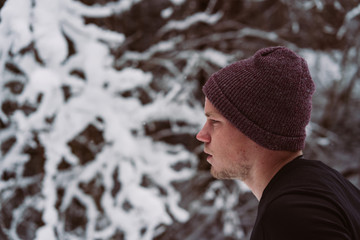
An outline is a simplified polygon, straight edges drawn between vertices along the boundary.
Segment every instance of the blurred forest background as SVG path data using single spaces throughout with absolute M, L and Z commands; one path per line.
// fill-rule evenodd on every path
M 211 74 L 228 64 L 251 55 L 260 48 L 281 45 L 291 48 L 307 60 L 317 87 L 313 102 L 312 120 L 307 130 L 308 137 L 305 152 L 306 158 L 319 159 L 337 169 L 360 188 L 360 3 L 356 0 L 99 0 L 1 0 L 0 20 L 0 239 L 23 240 L 81 239 L 128 240 L 152 239 L 161 240 L 249 239 L 257 209 L 257 201 L 240 181 L 219 181 L 212 178 L 200 144 L 194 137 L 204 122 L 202 86 Z

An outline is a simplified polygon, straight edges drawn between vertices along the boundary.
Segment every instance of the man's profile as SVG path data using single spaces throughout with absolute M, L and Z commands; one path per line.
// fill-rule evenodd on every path
M 305 128 L 310 120 L 312 95 L 315 89 L 306 61 L 294 52 L 284 47 L 272 47 L 259 50 L 251 57 L 234 63 L 214 73 L 204 85 L 206 123 L 197 135 L 197 139 L 204 143 L 204 152 L 208 155 L 207 160 L 211 166 L 211 173 L 217 179 L 240 179 L 249 187 L 259 201 L 258 214 L 252 234 L 251 240 L 267 239 L 276 240 L 317 239 L 336 240 L 360 240 L 360 191 L 339 173 L 319 161 L 303 159 L 306 133 Z

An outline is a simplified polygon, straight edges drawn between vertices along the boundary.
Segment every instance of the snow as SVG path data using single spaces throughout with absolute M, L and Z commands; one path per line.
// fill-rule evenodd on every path
M 339 64 L 340 60 L 339 57 L 340 55 L 335 52 L 333 54 L 329 53 L 319 52 L 315 52 L 311 50 L 302 50 L 300 54 L 308 63 L 311 75 L 314 79 L 318 80 L 322 86 L 329 86 L 333 81 L 337 81 L 341 80 L 342 75 L 341 68 Z
M 137 91 L 138 87 L 152 92 L 149 86 L 153 80 L 153 74 L 134 67 L 125 67 L 120 70 L 113 69 L 113 57 L 110 53 L 110 48 L 120 46 L 125 40 L 125 35 L 102 29 L 94 25 L 85 25 L 81 16 L 103 17 L 118 12 L 125 11 L 139 1 L 122 1 L 102 6 L 86 6 L 78 2 L 57 0 L 51 1 L 39 0 L 33 5 L 27 0 L 8 0 L 1 12 L 2 21 L 0 27 L 0 36 L 6 36 L 7 42 L 0 46 L 0 69 L 4 71 L 4 66 L 9 57 L 7 53 L 10 48 L 15 57 L 12 59 L 24 73 L 24 89 L 20 95 L 12 97 L 21 105 L 27 104 L 34 107 L 35 111 L 27 115 L 18 110 L 8 118 L 12 125 L 0 139 L 4 140 L 12 136 L 16 136 L 16 142 L 0 163 L 1 170 L 15 171 L 18 176 L 22 176 L 23 167 L 30 157 L 22 152 L 25 145 L 35 148 L 40 144 L 44 149 L 45 160 L 43 177 L 39 182 L 42 189 L 14 211 L 14 222 L 9 232 L 13 239 L 17 239 L 16 226 L 22 220 L 25 209 L 32 207 L 42 213 L 43 226 L 37 229 L 35 235 L 37 240 L 54 239 L 56 234 L 67 239 L 78 239 L 80 234 L 85 239 L 110 239 L 119 228 L 129 240 L 151 239 L 162 230 L 157 226 L 172 224 L 173 218 L 178 221 L 186 221 L 190 214 L 179 206 L 181 197 L 170 182 L 185 181 L 195 174 L 196 156 L 179 145 L 170 145 L 163 142 L 156 142 L 144 134 L 144 123 L 158 120 L 183 121 L 192 126 L 198 126 L 203 119 L 200 105 L 190 106 L 184 101 L 176 102 L 182 95 L 181 86 L 174 84 L 168 94 L 155 96 L 149 104 L 143 105 L 137 97 L 123 97 L 120 93 L 127 91 Z M 90 148 L 95 151 L 99 150 L 92 161 L 82 165 L 68 144 L 90 125 L 94 125 L 102 133 L 104 140 L 103 146 Z M 64 215 L 75 197 L 84 207 L 87 221 L 85 232 L 71 233 L 64 230 Z M 92 195 L 86 193 L 79 187 L 81 183 L 89 183 L 94 179 L 103 186 L 104 191 L 100 201 L 103 213 L 99 211 Z M 174 48 L 174 41 L 164 41 L 154 46 L 146 52 L 137 56 L 149 58 L 157 52 L 168 51 Z M 29 45 L 32 40 L 42 62 L 37 61 L 32 53 L 18 54 L 20 50 Z M 180 162 L 190 162 L 192 167 L 179 170 L 172 169 L 174 165 Z M 118 180 L 121 185 L 117 194 L 113 195 L 115 184 L 113 176 L 118 168 Z M 68 45 L 65 35 L 74 44 L 75 52 L 69 58 Z M 96 228 L 100 214 L 107 220 L 101 230 Z M 145 187 L 140 184 L 145 175 L 152 180 L 152 185 Z M 63 86 L 68 86 L 72 95 L 65 102 Z M 177 132 L 194 133 L 194 127 L 183 128 L 178 127 Z M 59 171 L 58 166 L 64 160 L 70 165 L 69 169 Z M 83 72 L 84 78 L 71 74 L 74 70 Z M 12 188 L 13 184 L 0 182 L 2 188 Z M 64 195 L 60 200 L 57 192 L 59 188 L 64 189 Z M 127 211 L 123 207 L 126 201 L 132 207 Z M 206 53 L 208 58 L 212 58 L 216 51 Z M 34 132 L 38 137 L 38 142 L 34 142 Z M 13 193 L 8 192 L 7 198 L 11 198 Z M 206 21 L 205 17 L 200 17 L 199 21 Z M 52 124 L 47 121 L 53 117 Z M 114 9 L 108 7 L 117 5 Z
M 163 31 L 168 32 L 166 31 L 175 30 L 181 30 L 189 28 L 189 26 L 193 25 L 200 22 L 211 24 L 213 24 L 220 20 L 223 15 L 222 13 L 210 14 L 203 12 L 199 12 L 201 13 L 195 13 L 194 15 L 190 16 L 183 20 L 172 20 L 163 27 Z
M 359 5 L 347 13 L 345 17 L 346 21 L 349 21 L 354 18 L 360 15 L 360 3 Z
M 206 49 L 203 53 L 203 57 L 207 59 L 210 62 L 219 66 L 224 67 L 228 64 L 229 64 L 229 56 L 225 55 L 225 54 L 213 49 Z
M 32 27 L 34 31 L 33 37 L 40 56 L 48 65 L 59 65 L 63 61 L 64 61 L 67 55 L 67 45 L 66 41 L 63 36 L 62 31 L 59 25 L 61 21 L 62 12 L 58 10 L 64 9 L 61 6 L 61 1 L 57 1 L 37 0 L 36 3 L 35 8 L 32 14 Z
M 115 72 L 115 71 L 109 73 L 109 89 L 113 92 L 119 92 L 137 88 L 138 87 L 147 86 L 151 81 L 153 77 L 151 73 L 146 73 L 138 69 L 132 68 L 125 68 L 119 72 Z
M 168 8 L 167 8 L 161 11 L 161 16 L 165 19 L 169 18 L 172 14 L 174 10 L 172 10 L 174 9 L 170 7 Z
M 30 102 L 33 105 L 37 105 L 37 99 L 40 93 L 42 96 L 42 100 L 38 106 L 38 110 L 28 118 L 24 125 L 20 125 L 19 128 L 23 130 L 28 131 L 31 129 L 41 129 L 44 124 L 44 117 L 51 117 L 55 114 L 57 110 L 59 105 L 63 103 L 63 95 L 60 89 L 60 81 L 57 74 L 49 69 L 39 67 L 32 72 L 29 77 L 29 81 L 25 89 L 18 99 L 20 103 Z
M 334 3 L 334 7 L 338 10 L 342 10 L 343 8 L 343 7 L 339 1 L 335 1 Z
M 1 198 L 5 204 L 13 198 L 16 189 L 28 190 L 27 186 L 36 185 L 40 190 L 29 196 L 12 211 L 13 217 L 10 229 L 6 230 L 12 239 L 18 239 L 17 226 L 23 221 L 25 209 L 33 208 L 40 212 L 44 225 L 34 229 L 35 240 L 70 239 L 111 239 L 117 231 L 122 231 L 126 239 L 133 240 L 152 239 L 164 229 L 164 225 L 187 221 L 191 214 L 180 206 L 181 196 L 172 183 L 186 181 L 196 175 L 198 158 L 194 153 L 189 151 L 181 144 L 170 144 L 158 140 L 173 134 L 186 134 L 194 136 L 205 119 L 202 106 L 191 95 L 198 86 L 192 82 L 186 81 L 187 77 L 194 77 L 197 67 L 212 65 L 223 67 L 232 62 L 235 57 L 210 48 L 180 52 L 175 59 L 187 63 L 182 69 L 167 59 L 157 59 L 158 54 L 174 52 L 184 38 L 178 37 L 158 42 L 142 52 L 126 52 L 116 60 L 110 51 L 129 41 L 124 34 L 84 23 L 84 17 L 103 18 L 126 12 L 140 0 L 124 0 L 98 5 L 88 6 L 73 0 L 39 0 L 35 1 L 23 0 L 8 0 L 1 11 L 0 34 L 2 41 L 0 47 L 0 79 L 2 87 L 6 82 L 17 79 L 25 86 L 20 95 L 12 94 L 7 90 L 1 89 L 0 104 L 7 100 L 15 101 L 19 106 L 30 106 L 34 108 L 33 112 L 26 113 L 20 109 L 9 115 L 0 110 L 0 120 L 10 125 L 1 131 L 0 138 L 1 144 L 13 136 L 16 140 L 6 155 L 1 155 L 0 172 L 3 177 L 6 170 L 16 176 L 6 181 L 0 180 Z M 244 233 L 236 228 L 241 222 L 233 210 L 239 203 L 238 195 L 249 190 L 240 180 L 231 190 L 222 181 L 212 181 L 205 195 L 205 200 L 212 201 L 212 205 L 201 209 L 211 214 L 223 209 L 224 235 L 242 238 Z M 342 79 L 338 52 L 327 53 L 304 50 L 300 53 L 308 61 L 312 75 L 325 86 Z M 180 20 L 171 20 L 161 29 L 162 33 L 174 30 L 184 30 L 198 23 L 214 24 L 221 20 L 222 13 L 212 14 L 201 12 Z M 87 221 L 84 232 L 79 226 L 74 232 L 65 230 L 66 213 L 75 198 L 85 207 L 84 217 Z M 34 176 L 23 177 L 24 169 L 30 158 L 24 151 L 25 146 L 33 150 L 41 146 L 45 159 L 44 172 Z M 95 158 L 83 164 L 69 144 L 73 139 L 85 142 Z M 276 41 L 280 38 L 277 34 L 244 27 L 238 33 L 238 37 L 253 36 Z M 160 78 L 155 69 L 142 70 L 136 63 L 148 61 L 155 65 L 160 62 L 167 72 Z M 156 122 L 167 122 L 171 126 L 148 137 L 145 127 Z M 81 189 L 80 185 L 92 182 L 103 191 L 99 199 Z M 94 126 L 105 141 L 98 143 L 88 135 L 79 135 L 89 126 Z M 12 73 L 5 68 L 6 63 L 13 63 L 21 70 L 21 74 Z M 160 12 L 164 20 L 170 19 L 175 9 L 170 7 Z M 139 89 L 146 92 L 150 99 L 145 105 L 135 93 L 140 94 Z M 155 91 L 151 85 L 156 81 L 164 83 L 164 91 Z M 360 14 L 359 5 L 346 16 L 350 20 Z M 34 51 L 20 52 L 32 44 L 39 56 L 34 56 Z M 332 139 L 318 139 L 318 145 L 329 145 Z M 170 0 L 174 7 L 183 4 L 185 0 Z M 180 162 L 190 166 L 177 170 L 173 167 Z M 59 164 L 64 161 L 70 166 L 66 169 L 59 170 Z M 64 98 L 64 87 L 69 88 L 70 96 Z M 74 52 L 69 56 L 69 41 L 73 44 Z M 310 6 L 321 8 L 321 2 L 317 1 Z M 306 131 L 310 134 L 315 125 L 309 125 Z M 354 74 L 355 68 L 349 68 L 348 75 Z M 134 93 L 134 96 L 124 96 L 125 92 Z M 59 196 L 58 189 L 63 189 L 63 196 Z M 143 183 L 145 177 L 150 181 L 147 185 Z
M 186 1 L 184 0 L 170 0 L 170 2 L 171 2 L 175 5 L 180 5 L 184 3 Z
M 348 12 L 346 13 L 343 25 L 340 27 L 337 33 L 337 37 L 338 39 L 342 39 L 347 32 L 347 29 L 350 28 L 355 28 L 356 30 L 357 23 L 352 23 L 352 20 L 358 16 L 360 15 L 360 4 Z M 354 30 L 350 31 L 353 32 Z
M 131 9 L 132 6 L 142 1 L 140 0 L 123 0 L 114 2 L 110 1 L 104 5 L 96 4 L 89 6 L 85 5 L 80 2 L 72 0 L 65 0 L 63 1 L 67 9 L 68 10 L 72 12 L 73 14 L 80 15 L 88 17 L 97 18 L 101 18 L 106 17 L 113 14 L 120 14 L 127 11 Z
M 320 11 L 322 11 L 324 9 L 324 5 L 322 1 L 320 0 L 315 0 L 314 3 L 315 1 L 316 8 Z
M 11 48 L 11 52 L 17 52 L 21 49 L 27 46 L 31 42 L 32 38 L 30 28 L 30 23 L 31 15 L 30 13 L 31 1 L 23 0 L 13 0 L 11 1 L 6 1 L 6 2 L 1 10 L 1 19 L 0 32 L 2 37 L 2 49 L 5 53 L 8 48 Z M 4 38 L 8 42 L 3 42 Z M 1 67 L 3 64 L 1 61 Z

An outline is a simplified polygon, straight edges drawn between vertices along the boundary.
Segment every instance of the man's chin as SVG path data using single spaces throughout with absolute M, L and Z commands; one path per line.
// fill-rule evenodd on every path
M 230 175 L 223 171 L 218 171 L 213 167 L 211 167 L 211 171 L 210 172 L 213 177 L 217 179 L 231 179 L 234 178 L 230 176 Z
M 223 180 L 230 179 L 237 179 L 243 181 L 248 177 L 248 171 L 247 171 L 242 174 L 236 173 L 238 172 L 234 172 L 223 170 L 216 170 L 212 165 L 210 172 L 211 174 L 214 178 Z

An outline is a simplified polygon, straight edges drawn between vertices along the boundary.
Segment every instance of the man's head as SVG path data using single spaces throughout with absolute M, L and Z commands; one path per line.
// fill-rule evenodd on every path
M 207 120 L 202 129 L 197 135 L 197 139 L 205 143 L 204 152 L 208 154 L 207 161 L 212 165 L 211 172 L 214 177 L 221 179 L 232 179 L 234 178 L 243 180 L 247 180 L 251 167 L 251 163 L 250 161 L 253 155 L 253 151 L 259 146 L 243 134 L 218 111 L 211 103 L 208 99 L 206 99 L 204 109 Z
M 303 149 L 305 144 L 305 127 L 309 123 L 311 110 L 311 100 L 315 87 L 304 59 L 285 47 L 272 47 L 259 50 L 252 57 L 234 63 L 213 74 L 202 88 L 208 102 L 205 108 L 205 115 L 207 106 L 216 111 L 233 126 L 233 130 L 238 131 L 253 142 L 265 149 L 280 151 L 286 151 L 295 152 Z M 197 137 L 201 141 L 205 142 L 205 151 L 210 149 L 211 142 L 206 142 L 204 129 L 208 123 L 208 121 Z M 227 148 L 236 141 L 223 146 Z

